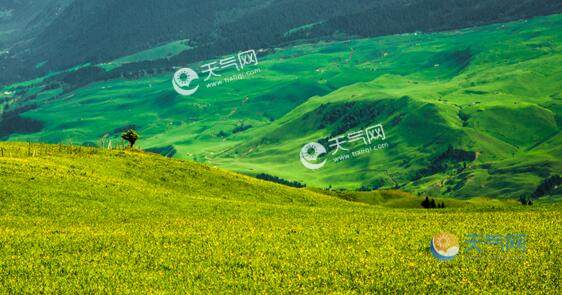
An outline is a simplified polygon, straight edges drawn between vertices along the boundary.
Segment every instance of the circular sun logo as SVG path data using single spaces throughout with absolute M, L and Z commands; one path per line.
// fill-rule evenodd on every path
M 302 164 L 307 168 L 312 170 L 316 170 L 321 168 L 325 165 L 327 161 L 325 159 L 323 162 L 317 163 L 319 157 L 327 152 L 324 146 L 316 142 L 312 142 L 307 144 L 302 147 L 300 154 L 300 159 Z
M 175 72 L 173 77 L 172 82 L 174 89 L 180 94 L 184 96 L 189 96 L 194 94 L 199 89 L 199 85 L 193 88 L 189 88 L 194 80 L 197 80 L 199 77 L 196 72 L 189 68 L 182 68 Z
M 430 248 L 431 252 L 437 259 L 442 260 L 449 260 L 454 258 L 459 252 L 459 241 L 458 237 L 449 233 L 443 232 L 433 236 L 430 244 Z

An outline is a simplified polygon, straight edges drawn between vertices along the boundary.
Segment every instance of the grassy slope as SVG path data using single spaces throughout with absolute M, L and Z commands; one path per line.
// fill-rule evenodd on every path
M 13 134 L 9 140 L 95 142 L 103 135 L 117 136 L 115 129 L 133 124 L 142 132 L 144 148 L 173 146 L 179 158 L 193 158 L 247 173 L 265 172 L 316 186 L 330 185 L 353 188 L 382 182 L 386 188 L 397 182 L 412 191 L 463 197 L 483 195 L 498 197 L 517 197 L 531 193 L 544 176 L 562 170 L 559 127 L 561 110 L 560 97 L 562 16 L 551 16 L 525 21 L 436 34 L 410 34 L 344 42 L 309 44 L 282 49 L 260 60 L 261 73 L 254 78 L 211 89 L 203 89 L 191 98 L 179 97 L 171 88 L 170 75 L 154 76 L 137 80 L 117 80 L 89 85 L 54 101 L 47 100 L 57 92 L 40 94 L 45 98 L 38 109 L 26 112 L 23 116 L 46 122 L 42 132 L 29 135 Z M 388 129 L 390 149 L 312 173 L 300 166 L 298 152 L 304 143 L 329 135 L 342 126 L 335 124 L 321 129 L 319 117 L 311 116 L 321 104 L 329 104 L 333 111 L 352 101 L 361 102 L 379 113 L 350 127 L 354 130 L 372 123 L 383 122 Z M 411 183 L 412 176 L 449 145 L 479 152 L 479 159 L 464 173 L 448 171 Z M 217 136 L 220 131 L 231 132 L 241 121 L 254 127 L 223 139 Z M 460 116 L 461 112 L 469 118 L 464 127 Z M 396 127 L 390 123 L 402 115 L 402 120 Z
M 412 41 L 413 36 L 402 36 L 413 46 L 397 52 L 401 66 L 391 68 L 418 69 L 417 73 L 405 76 L 387 74 L 367 83 L 355 84 L 326 95 L 312 98 L 272 125 L 265 127 L 253 134 L 257 140 L 245 144 L 227 155 L 235 155 L 228 161 L 221 159 L 216 162 L 243 171 L 268 171 L 281 176 L 306 182 L 312 185 L 336 184 L 357 187 L 357 181 L 367 185 L 382 180 L 391 185 L 389 174 L 400 183 L 408 183 L 412 172 L 427 166 L 428 161 L 451 144 L 460 148 L 479 152 L 479 160 L 460 176 L 448 172 L 444 175 L 428 177 L 419 183 L 407 184 L 406 189 L 464 196 L 487 195 L 506 197 L 515 197 L 532 192 L 543 175 L 562 172 L 559 125 L 560 121 L 560 96 L 561 58 L 560 21 L 538 23 L 495 25 L 485 29 L 449 34 L 436 34 L 428 38 L 438 49 L 430 53 L 422 40 Z M 307 115 L 323 105 L 332 104 L 335 111 L 351 100 L 371 103 L 379 113 L 366 123 L 384 122 L 390 137 L 391 149 L 347 164 L 334 165 L 319 172 L 311 172 L 301 167 L 296 156 L 302 143 L 332 134 L 334 128 L 319 128 L 321 122 L 310 120 Z M 470 66 L 457 73 L 455 69 L 465 64 L 452 62 L 451 56 L 467 48 L 472 52 Z M 432 69 L 419 67 L 423 56 L 427 56 Z M 461 112 L 469 118 L 465 127 L 459 116 Z M 359 69 L 372 66 L 368 61 L 354 67 Z M 465 185 L 459 190 L 450 190 L 462 181 Z M 400 125 L 392 126 L 398 114 L 401 119 Z M 356 52 L 364 52 L 368 49 L 353 47 Z M 397 40 L 402 46 L 408 42 Z
M 392 209 L 351 202 L 301 189 L 293 189 L 193 163 L 137 153 L 39 145 L 0 143 L 4 155 L 0 160 L 0 289 L 10 293 L 67 292 L 85 291 L 114 292 L 279 292 L 318 293 L 343 291 L 372 292 L 393 289 L 409 292 L 474 292 L 479 290 L 500 291 L 554 292 L 559 285 L 560 265 L 560 205 L 496 208 L 474 207 L 428 211 L 421 209 Z M 428 244 L 432 235 L 445 230 L 461 236 L 470 233 L 495 234 L 528 233 L 528 253 L 519 258 L 504 254 L 471 258 L 461 254 L 449 263 L 438 262 L 429 253 Z M 390 194 L 385 199 L 396 198 Z
M 170 42 L 157 47 L 152 48 L 127 56 L 119 58 L 111 62 L 99 65 L 106 70 L 110 70 L 118 67 L 124 64 L 129 63 L 144 61 L 148 61 L 171 57 L 176 55 L 183 51 L 187 50 L 191 47 L 188 44 L 188 40 L 177 40 L 179 41 Z

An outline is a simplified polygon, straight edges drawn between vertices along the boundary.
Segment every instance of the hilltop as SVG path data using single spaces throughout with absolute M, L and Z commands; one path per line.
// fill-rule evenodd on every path
M 119 196 L 127 197 L 126 202 L 137 200 L 139 206 L 154 205 L 153 201 L 163 198 L 170 198 L 178 201 L 178 207 L 184 201 L 197 203 L 204 200 L 212 203 L 219 202 L 231 202 L 236 204 L 249 203 L 262 203 L 280 205 L 287 204 L 309 206 L 343 203 L 337 199 L 306 190 L 300 190 L 266 182 L 250 177 L 188 161 L 168 159 L 155 154 L 126 150 L 107 150 L 78 146 L 14 143 L 0 143 L 2 171 L 2 191 L 12 196 L 21 196 L 35 194 L 54 197 L 51 201 L 62 201 L 66 198 L 100 200 L 121 203 Z
M 423 197 L 396 191 L 379 191 L 375 194 L 350 191 L 326 191 L 318 189 L 299 189 L 261 180 L 244 175 L 190 161 L 171 159 L 138 150 L 120 149 L 109 150 L 92 147 L 30 143 L 10 143 L 0 142 L 3 191 L 13 196 L 28 194 L 32 191 L 47 195 L 55 194 L 63 191 L 70 196 L 79 197 L 84 194 L 112 196 L 126 194 L 128 198 L 140 198 L 156 193 L 180 198 L 215 199 L 226 202 L 259 203 L 311 207 L 352 206 L 358 206 L 362 203 L 367 204 L 403 208 L 419 208 Z M 474 202 L 467 202 L 444 198 L 436 200 L 447 202 L 448 207 L 498 207 L 517 206 L 517 202 L 500 202 L 492 200 L 478 200 Z

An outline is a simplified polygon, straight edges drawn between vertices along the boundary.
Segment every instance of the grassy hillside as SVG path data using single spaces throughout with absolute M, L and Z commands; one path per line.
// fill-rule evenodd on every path
M 371 188 L 398 188 L 415 193 L 453 196 L 461 198 L 482 196 L 505 198 L 528 197 L 546 177 L 562 172 L 561 125 L 562 15 L 555 15 L 516 22 L 434 34 L 409 34 L 357 40 L 296 45 L 260 54 L 260 73 L 253 77 L 214 88 L 204 88 L 191 97 L 182 97 L 175 93 L 170 82 L 173 72 L 143 74 L 136 78 L 123 78 L 97 82 L 75 88 L 50 82 L 48 78 L 6 87 L 0 91 L 2 119 L 0 137 L 12 141 L 72 142 L 94 145 L 104 136 L 116 142 L 122 129 L 134 127 L 142 134 L 141 147 L 181 158 L 189 158 L 249 174 L 266 173 L 318 187 Z M 311 172 L 299 163 L 299 150 L 306 143 L 364 128 L 382 122 L 388 135 L 389 148 L 337 164 L 331 164 L 319 171 Z M 455 151 L 477 155 L 473 161 L 458 161 L 447 154 L 450 146 Z M 133 60 L 153 59 L 162 50 L 155 50 L 136 55 Z M 547 196 L 552 199 L 561 198 L 562 192 L 558 190 Z M 196 68 L 198 64 L 184 65 Z
M 544 176 L 562 171 L 560 143 L 560 82 L 561 40 L 559 31 L 562 23 L 558 19 L 552 23 L 499 25 L 477 30 L 418 37 L 410 35 L 393 38 L 398 48 L 382 51 L 379 65 L 359 56 L 361 52 L 368 52 L 374 44 L 368 41 L 350 46 L 358 63 L 352 69 L 370 70 L 380 75 L 372 81 L 348 85 L 326 95 L 312 97 L 277 121 L 251 134 L 250 140 L 223 154 L 214 161 L 249 173 L 254 170 L 265 171 L 318 186 L 335 185 L 350 187 L 381 185 L 391 187 L 397 183 L 404 189 L 465 197 L 482 195 L 502 197 L 518 197 L 532 192 Z M 382 123 L 386 126 L 390 148 L 372 155 L 312 172 L 302 167 L 298 161 L 298 152 L 305 142 L 345 133 L 346 130 L 359 130 L 376 123 Z M 450 145 L 460 150 L 477 152 L 478 158 L 465 169 L 449 169 L 425 174 L 421 173 Z M 530 44 L 542 43 L 540 51 Z M 310 59 L 319 59 L 315 54 Z M 357 75 L 364 78 L 369 74 Z M 335 118 L 328 123 L 327 118 Z
M 393 289 L 405 292 L 508 292 L 519 291 L 552 293 L 560 285 L 560 205 L 511 206 L 507 203 L 490 206 L 466 206 L 462 209 L 394 209 L 354 202 L 303 189 L 293 189 L 198 164 L 138 152 L 102 150 L 78 147 L 0 143 L 0 290 L 9 293 L 66 293 L 71 292 L 138 293 L 168 292 L 177 293 L 261 292 L 278 293 L 374 292 Z M 524 254 L 490 252 L 475 259 L 461 253 L 452 262 L 440 262 L 430 255 L 428 244 L 432 236 L 439 231 L 453 232 L 460 237 L 470 233 L 493 234 L 526 233 L 528 251 Z M 384 193 L 384 200 L 401 199 L 398 193 Z
M 100 65 L 104 70 L 108 71 L 123 65 L 123 64 L 146 61 L 150 61 L 174 56 L 182 52 L 191 48 L 188 44 L 188 40 L 180 40 L 164 44 L 160 46 L 149 49 L 127 56 L 119 58 L 111 62 L 105 63 Z

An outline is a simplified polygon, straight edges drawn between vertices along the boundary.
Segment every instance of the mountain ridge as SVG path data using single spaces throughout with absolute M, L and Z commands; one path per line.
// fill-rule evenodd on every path
M 10 54 L 0 56 L 0 68 L 6 73 L 0 83 L 28 79 L 81 64 L 103 62 L 166 42 L 182 39 L 189 39 L 196 44 L 194 49 L 183 53 L 168 63 L 193 62 L 234 51 L 252 48 L 271 48 L 297 40 L 332 39 L 338 34 L 367 37 L 417 31 L 439 31 L 512 20 L 562 12 L 562 4 L 544 0 L 537 1 L 483 0 L 470 4 L 465 1 L 444 2 L 431 0 L 384 1 L 375 3 L 364 0 L 352 2 L 335 0 L 325 1 L 314 0 L 298 1 L 279 0 L 263 3 L 257 8 L 250 8 L 255 1 L 235 1 L 215 0 L 203 2 L 166 0 L 155 3 L 150 2 L 103 0 L 93 2 L 85 0 L 74 0 L 65 10 L 42 30 L 36 32 L 37 37 L 28 45 L 18 46 L 10 49 Z M 309 28 L 287 35 L 290 30 L 304 26 Z M 66 52 L 63 59 L 59 52 Z M 423 16 L 425 11 L 430 17 Z

